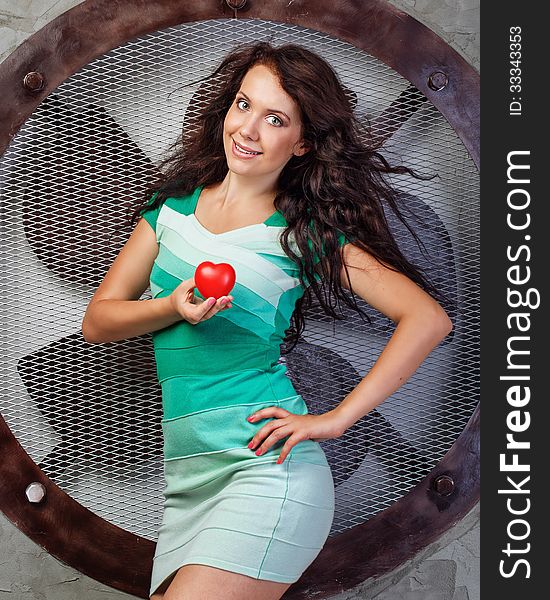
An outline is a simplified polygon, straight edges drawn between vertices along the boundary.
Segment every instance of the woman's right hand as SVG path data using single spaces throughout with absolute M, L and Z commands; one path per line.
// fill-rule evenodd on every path
M 209 300 L 215 298 L 211 297 L 204 300 L 194 294 L 195 282 L 194 277 L 183 281 L 173 290 L 169 297 L 175 310 L 180 314 L 182 318 L 194 325 L 201 321 L 208 319 L 221 310 L 226 310 L 232 306 L 233 295 L 222 296 L 210 306 Z

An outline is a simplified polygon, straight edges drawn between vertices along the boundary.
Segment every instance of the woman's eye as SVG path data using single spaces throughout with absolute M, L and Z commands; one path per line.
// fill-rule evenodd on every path
M 276 120 L 280 127 L 281 125 L 282 127 L 282 121 L 277 117 L 273 115 L 272 115 L 268 118 L 272 118 Z
M 243 102 L 246 104 L 247 104 L 246 100 L 242 99 L 238 99 L 237 101 L 237 105 L 238 107 L 240 103 Z

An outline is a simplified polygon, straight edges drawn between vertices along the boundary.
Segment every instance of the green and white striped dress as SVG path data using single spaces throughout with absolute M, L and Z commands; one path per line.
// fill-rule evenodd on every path
M 165 484 L 163 517 L 154 558 L 150 594 L 186 563 L 209 565 L 260 579 L 282 582 L 295 582 L 318 555 L 328 536 L 334 516 L 334 485 L 330 467 L 319 443 L 308 439 L 297 444 L 281 464 L 276 464 L 286 437 L 260 456 L 247 447 L 253 435 L 272 418 L 249 424 L 246 417 L 262 407 L 280 406 L 295 414 L 307 414 L 307 407 L 286 373 L 286 365 L 279 363 L 280 347 L 297 300 L 304 294 L 295 263 L 284 253 L 278 238 L 287 222 L 278 210 L 264 222 L 217 234 L 209 232 L 194 215 L 202 185 L 187 197 L 170 197 L 158 208 L 141 213 L 155 231 L 159 250 L 151 272 L 150 285 L 153 299 L 169 295 L 179 283 L 192 277 L 201 261 L 229 262 L 237 272 L 231 308 L 193 326 L 183 319 L 152 334 L 159 382 L 162 388 Z

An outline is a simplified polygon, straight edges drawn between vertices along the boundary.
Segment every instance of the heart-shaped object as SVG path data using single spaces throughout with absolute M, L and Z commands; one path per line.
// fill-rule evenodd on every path
M 234 286 L 236 279 L 236 274 L 234 269 L 229 263 L 220 263 L 216 264 L 210 261 L 206 261 L 199 264 L 196 268 L 194 278 L 197 289 L 202 294 L 204 298 L 213 297 L 217 299 L 224 295 L 228 295 Z

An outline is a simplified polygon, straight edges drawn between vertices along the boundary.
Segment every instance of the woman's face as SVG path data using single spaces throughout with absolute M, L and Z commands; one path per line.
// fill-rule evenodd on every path
M 307 150 L 301 143 L 301 130 L 302 126 L 298 104 L 281 88 L 277 78 L 267 66 L 255 64 L 244 76 L 239 90 L 224 120 L 224 147 L 229 169 L 238 174 L 256 176 L 271 174 L 277 177 L 292 156 L 304 154 Z M 237 144 L 260 154 L 246 154 L 235 148 Z

